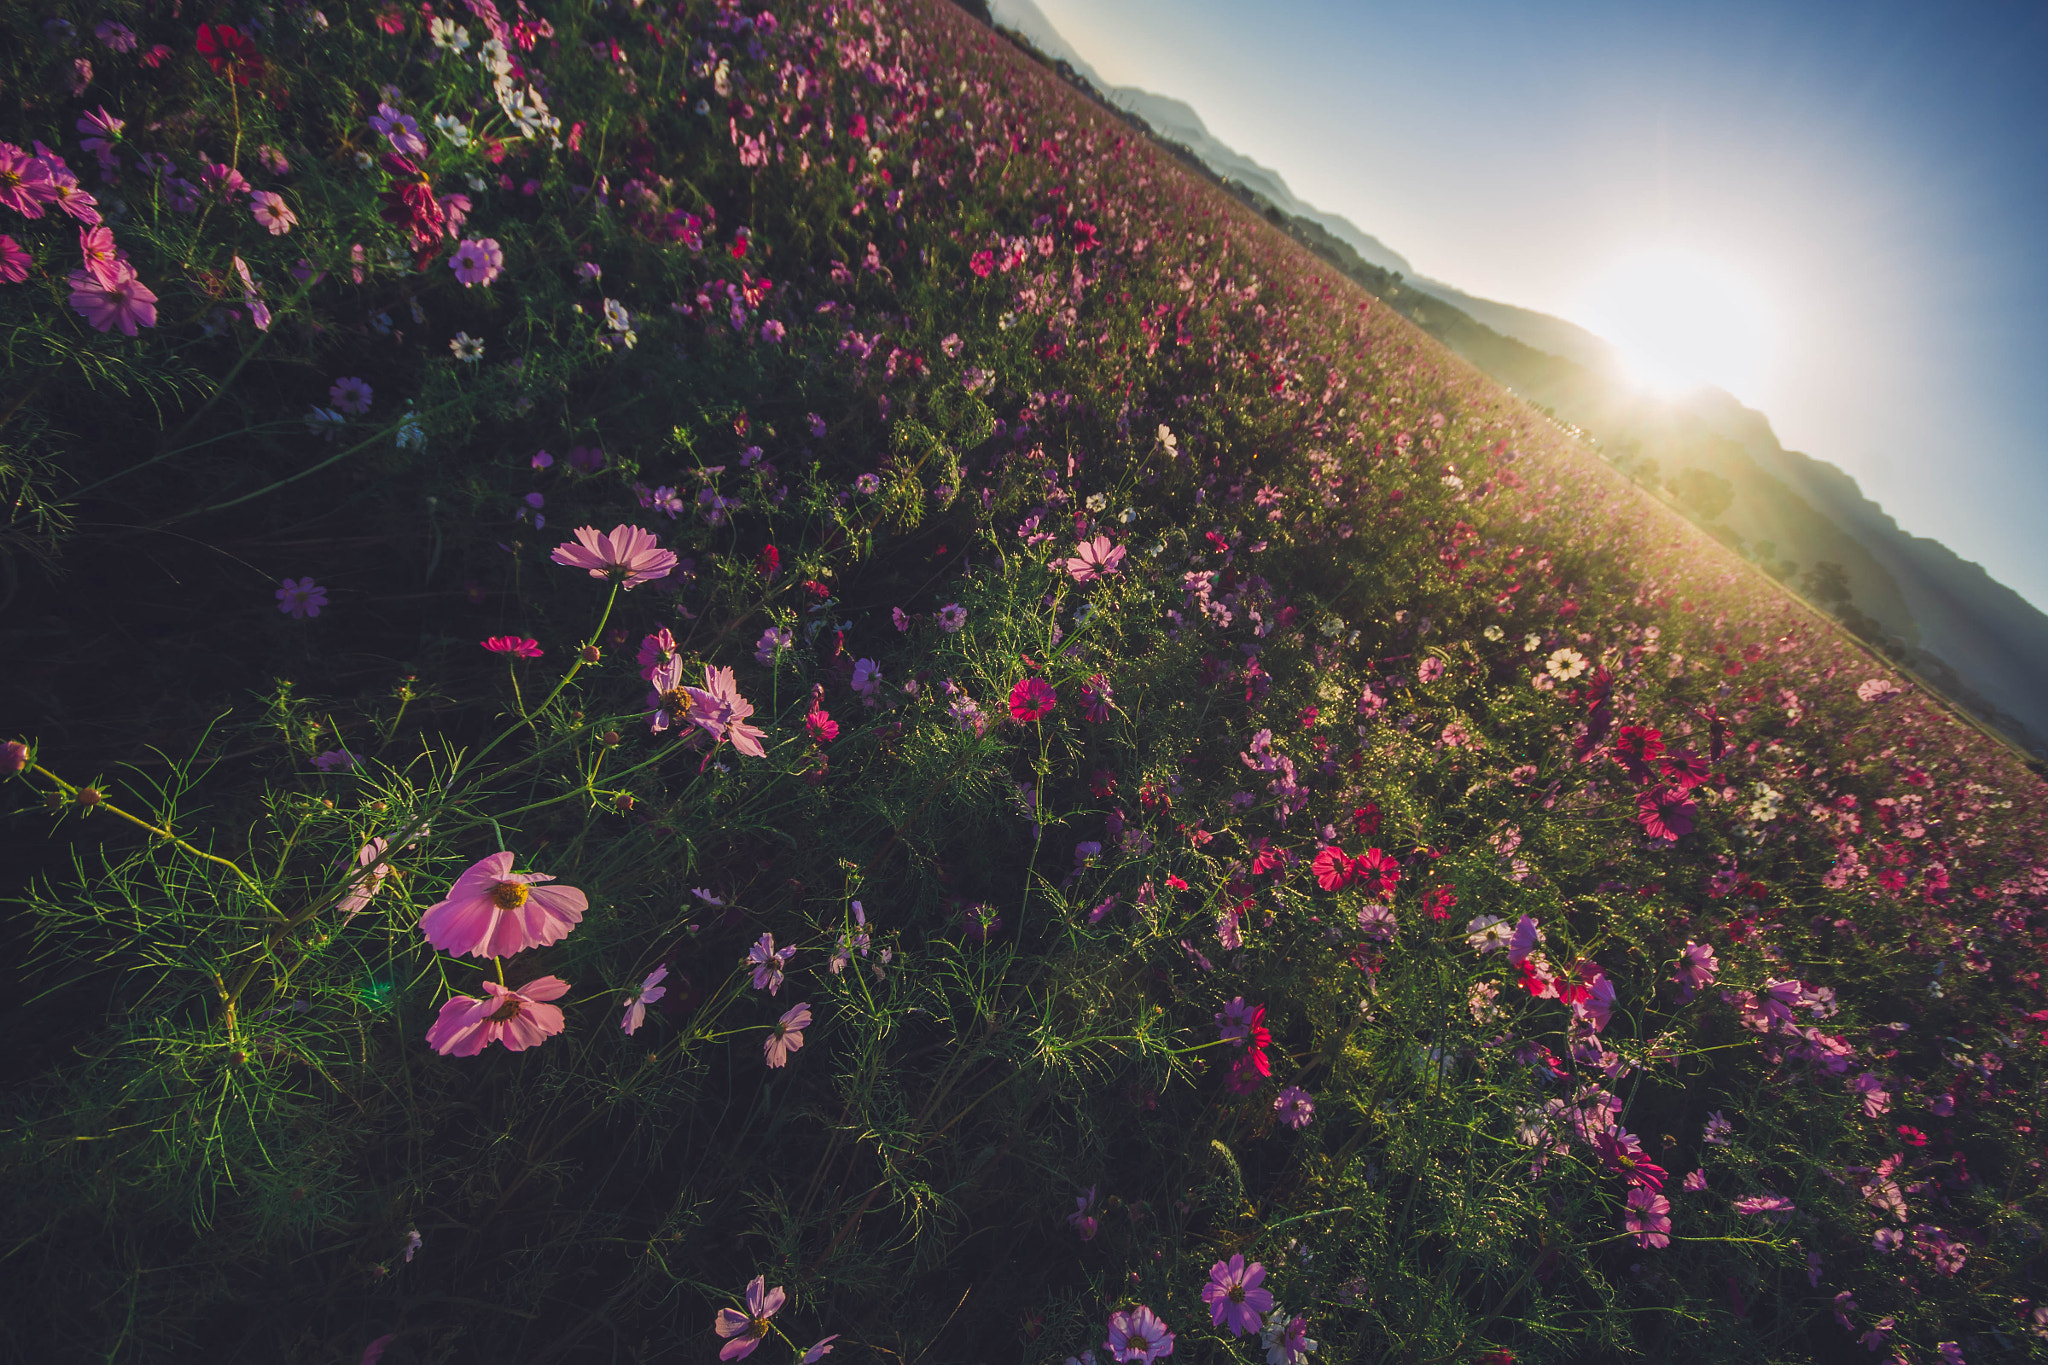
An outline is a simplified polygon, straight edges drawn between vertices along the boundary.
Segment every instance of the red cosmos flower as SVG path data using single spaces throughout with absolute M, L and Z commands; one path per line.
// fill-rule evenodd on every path
M 757 561 L 757 574 L 764 579 L 772 579 L 781 566 L 779 552 L 774 545 L 770 544 L 763 547 Z
M 1450 909 L 1459 902 L 1453 886 L 1439 886 L 1425 893 L 1424 900 L 1425 908 L 1433 919 L 1443 919 L 1448 917 Z
M 1644 792 L 1638 797 L 1636 820 L 1647 837 L 1674 842 L 1694 830 L 1697 805 L 1681 791 L 1664 785 L 1660 785 Z
M 1051 714 L 1057 705 L 1057 696 L 1053 687 L 1042 678 L 1028 677 L 1021 680 L 1013 687 L 1009 700 L 1011 715 L 1020 722 L 1035 722 Z
M 1623 726 L 1616 732 L 1613 744 L 1613 756 L 1625 769 L 1631 778 L 1639 782 L 1648 783 L 1655 777 L 1650 766 L 1661 757 L 1665 748 L 1661 732 L 1647 727 Z
M 1360 881 L 1365 883 L 1368 894 L 1391 897 L 1400 878 L 1399 865 L 1393 857 L 1375 846 L 1353 861 L 1352 872 Z
M 447 229 L 446 212 L 436 199 L 425 172 L 416 162 L 398 153 L 389 153 L 383 159 L 384 168 L 394 179 L 394 186 L 380 196 L 386 204 L 381 214 L 386 220 L 410 231 L 416 252 L 427 252 L 436 247 Z
M 1325 847 L 1317 853 L 1311 864 L 1311 869 L 1320 887 L 1327 891 L 1337 891 L 1349 884 L 1355 878 L 1354 861 L 1340 849 L 1333 845 Z
M 200 24 L 197 47 L 216 77 L 224 71 L 231 73 L 237 85 L 251 85 L 263 72 L 263 58 L 256 50 L 256 40 L 231 24 Z
M 1369 836 L 1377 833 L 1381 825 L 1381 812 L 1376 803 L 1369 802 L 1354 809 L 1352 815 L 1355 831 L 1362 836 Z

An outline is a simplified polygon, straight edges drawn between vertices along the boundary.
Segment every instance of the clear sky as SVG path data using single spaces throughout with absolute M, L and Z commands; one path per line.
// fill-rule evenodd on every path
M 1909 531 L 1940 540 L 2048 611 L 2048 142 L 2048 5 L 1830 0 L 1590 3 L 1463 0 L 1374 5 L 1348 0 L 1035 0 L 1063 37 L 1105 80 L 1186 101 L 1221 142 L 1278 172 L 1302 201 L 1345 217 L 1410 260 L 1418 272 L 1474 294 L 1595 325 L 1594 286 L 1624 256 L 1659 248 L 1688 250 L 1762 293 L 1775 317 L 1777 358 L 1725 386 L 1769 417 L 1783 444 L 1839 465 Z

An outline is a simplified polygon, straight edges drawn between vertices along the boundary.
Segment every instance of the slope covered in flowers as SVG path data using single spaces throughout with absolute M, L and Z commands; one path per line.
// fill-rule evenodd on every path
M 9 834 L 25 939 L 5 1148 L 8 1343 L 34 1358 L 371 1360 L 742 1358 L 1243 1360 L 2024 1359 L 2048 1353 L 2040 1290 L 2043 850 L 2037 779 L 1461 363 L 948 4 L 520 8 L 463 5 L 10 11 L 0 192 L 0 320 L 8 332 Z

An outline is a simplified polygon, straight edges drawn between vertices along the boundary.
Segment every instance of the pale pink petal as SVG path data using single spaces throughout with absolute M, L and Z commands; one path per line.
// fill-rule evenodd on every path
M 745 1331 L 749 1325 L 750 1319 L 746 1314 L 731 1308 L 722 1308 L 718 1311 L 715 1326 L 716 1333 L 723 1337 L 733 1337 Z
M 533 886 L 525 905 L 507 917 L 521 919 L 527 947 L 551 944 L 565 937 L 580 921 L 589 905 L 584 891 L 571 887 L 545 887 Z
M 421 917 L 420 928 L 427 941 L 436 949 L 458 955 L 468 954 L 480 956 L 503 955 L 489 950 L 489 944 L 498 931 L 503 913 L 486 894 L 442 901 L 433 906 Z
M 522 1005 L 518 1014 L 501 1025 L 503 1043 L 508 1050 L 516 1052 L 541 1043 L 548 1037 L 561 1033 L 565 1027 L 564 1016 L 559 1008 L 550 1004 L 528 1003 Z
M 570 984 L 558 977 L 551 975 L 529 981 L 519 989 L 519 994 L 532 1001 L 543 1002 L 555 1000 L 567 994 L 571 988 Z
M 435 1022 L 428 1031 L 426 1039 L 441 1055 L 475 1056 L 489 1040 L 485 1021 L 497 1007 L 495 1000 L 458 996 L 443 1004 Z

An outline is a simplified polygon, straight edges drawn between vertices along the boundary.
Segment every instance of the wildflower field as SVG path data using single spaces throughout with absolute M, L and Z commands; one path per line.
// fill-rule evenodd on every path
M 1353 285 L 944 0 L 873 3 L 138 4 L 9 6 L 0 64 L 0 724 L 8 991 L 0 1351 L 36 1361 L 1127 1361 L 2048 1360 L 2042 1120 L 2047 854 L 2039 777 Z

